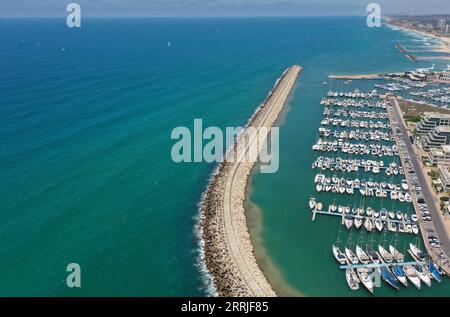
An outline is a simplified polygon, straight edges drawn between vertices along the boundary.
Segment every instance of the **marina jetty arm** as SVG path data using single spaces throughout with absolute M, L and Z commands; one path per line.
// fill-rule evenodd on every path
M 275 123 L 289 95 L 302 68 L 295 64 L 286 70 L 264 102 L 256 111 L 249 121 L 244 131 L 237 138 L 232 148 L 227 154 L 226 159 L 220 164 L 205 193 L 202 203 L 202 221 L 201 226 L 204 243 L 205 261 L 206 266 L 213 279 L 216 288 L 220 296 L 246 297 L 265 297 L 277 296 L 256 262 L 246 222 L 244 206 L 245 194 L 249 176 L 268 134 L 266 129 L 257 129 L 262 127 L 269 128 Z M 246 133 L 250 127 L 255 128 L 258 132 L 250 137 Z M 237 155 L 250 155 L 245 160 L 231 159 Z M 257 151 L 251 150 L 256 143 Z
M 381 74 L 362 74 L 360 75 L 329 75 L 329 79 L 339 79 L 354 80 L 373 79 L 382 79 L 385 77 Z

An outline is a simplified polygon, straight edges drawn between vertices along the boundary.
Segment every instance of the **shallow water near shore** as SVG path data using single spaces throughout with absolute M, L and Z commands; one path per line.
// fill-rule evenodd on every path
M 346 74 L 404 70 L 430 66 L 429 62 L 413 63 L 405 59 L 394 47 L 394 43 L 410 40 L 407 35 L 384 28 L 368 29 L 363 18 L 199 19 L 85 19 L 81 30 L 67 30 L 64 19 L 0 19 L 0 132 L 0 183 L 2 219 L 0 231 L 0 296 L 199 296 L 208 294 L 203 273 L 198 269 L 199 245 L 194 230 L 198 215 L 198 204 L 215 166 L 211 164 L 176 164 L 170 159 L 172 129 L 178 126 L 193 127 L 193 118 L 202 118 L 205 126 L 231 127 L 243 126 L 286 67 L 298 63 L 305 67 L 281 129 L 281 163 L 279 173 L 271 175 L 258 174 L 254 177 L 251 199 L 260 210 L 261 250 L 256 250 L 273 268 L 273 279 L 287 284 L 284 289 L 306 295 L 348 294 L 343 276 L 334 263 L 329 251 L 330 245 L 336 239 L 337 221 L 321 218 L 313 225 L 306 202 L 312 194 L 312 150 L 322 110 L 318 104 L 324 89 L 322 83 L 330 73 Z M 80 263 L 82 271 L 82 288 L 76 290 L 65 287 L 66 265 L 72 262 Z M 406 291 L 412 294 L 449 294 L 447 284 L 422 292 Z

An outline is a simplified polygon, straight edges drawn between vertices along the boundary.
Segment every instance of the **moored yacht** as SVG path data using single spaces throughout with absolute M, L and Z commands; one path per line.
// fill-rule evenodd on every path
M 401 185 L 402 189 L 406 191 L 407 191 L 409 187 L 408 186 L 407 180 L 405 178 L 403 181 L 402 179 Z
M 367 231 L 371 232 L 373 229 L 373 223 L 371 219 L 370 218 L 366 218 L 365 223 L 364 221 L 364 226 L 366 230 Z
M 378 264 L 382 261 L 381 260 L 378 254 L 371 246 L 367 246 L 367 247 L 366 251 L 373 263 Z
M 417 289 L 420 289 L 421 287 L 421 282 L 420 278 L 419 278 L 416 270 L 414 267 L 410 265 L 405 265 L 407 266 L 404 266 L 405 273 L 407 277 Z
M 404 255 L 397 250 L 396 248 L 391 245 L 389 246 L 389 250 L 396 262 L 404 262 Z
M 394 275 L 390 272 L 388 268 L 384 266 L 380 266 L 382 267 L 378 267 L 377 269 L 381 276 L 384 281 L 395 289 L 398 290 L 399 288 L 398 282 Z
M 407 287 L 407 278 L 405 273 L 402 267 L 398 265 L 394 265 L 392 268 L 392 272 L 398 281 L 401 283 L 406 287 Z
M 346 248 L 345 249 L 345 253 L 349 261 L 353 264 L 358 264 L 359 260 L 358 259 L 355 255 L 350 249 Z
M 356 254 L 359 260 L 362 264 L 368 264 L 370 263 L 370 259 L 366 252 L 360 247 L 358 246 L 356 246 Z
M 425 283 L 428 287 L 431 287 L 431 280 L 427 273 L 427 272 L 423 266 L 421 265 L 416 265 L 414 266 L 417 272 L 417 274 L 421 281 Z
M 346 227 L 348 230 L 352 228 L 351 227 L 353 226 L 353 218 L 350 216 L 345 216 L 344 221 L 344 223 Z
M 408 251 L 415 260 L 419 261 L 423 261 L 426 259 L 426 255 L 418 248 L 414 245 L 415 244 L 410 243 L 410 247 Z
M 344 254 L 339 248 L 334 245 L 332 247 L 332 252 L 336 260 L 339 264 L 344 265 L 347 263 L 346 260 L 346 258 Z
M 360 283 L 358 276 L 353 269 L 347 268 L 346 271 L 346 280 L 348 285 L 350 289 L 354 291 L 359 289 L 359 281 Z
M 310 209 L 314 209 L 316 205 L 316 201 L 315 198 L 310 198 L 309 205 Z
M 373 294 L 373 282 L 369 272 L 367 268 L 359 268 L 355 271 L 357 271 L 357 274 L 361 282 L 368 291 L 372 294 Z
M 375 221 L 375 226 L 376 228 L 380 233 L 383 229 L 383 222 L 381 220 L 377 219 Z
M 354 220 L 354 225 L 356 229 L 358 229 L 362 226 L 363 222 L 363 218 L 361 217 L 355 217 Z
M 439 271 L 436 265 L 432 262 L 430 262 L 428 268 L 431 275 L 436 281 L 440 283 L 442 280 L 442 275 Z
M 330 207 L 330 209 L 332 212 L 336 212 L 337 208 L 338 208 L 336 204 L 334 203 L 332 203 Z
M 392 254 L 389 253 L 383 246 L 379 245 L 378 250 L 381 256 L 384 260 L 384 261 L 388 263 L 392 263 L 393 262 L 393 258 Z

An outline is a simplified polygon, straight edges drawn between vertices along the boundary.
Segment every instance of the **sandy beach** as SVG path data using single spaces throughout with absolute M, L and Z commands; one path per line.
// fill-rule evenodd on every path
M 249 155 L 246 160 L 232 160 L 233 151 L 228 152 L 225 161 L 220 164 L 205 193 L 202 205 L 202 227 L 206 267 L 212 276 L 216 288 L 220 296 L 247 297 L 260 297 L 277 296 L 259 267 L 256 261 L 246 222 L 244 203 L 247 184 L 258 155 L 268 135 L 267 130 L 258 130 L 256 135 L 246 138 L 245 130 L 237 139 L 233 148 L 240 155 Z M 289 68 L 277 82 L 274 88 L 249 121 L 246 128 L 272 127 L 279 115 L 289 95 L 302 68 L 296 65 Z M 257 151 L 249 151 L 256 145 Z

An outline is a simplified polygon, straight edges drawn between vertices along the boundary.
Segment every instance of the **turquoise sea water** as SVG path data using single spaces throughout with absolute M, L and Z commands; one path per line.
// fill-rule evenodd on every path
M 281 162 L 279 174 L 259 175 L 254 178 L 252 199 L 262 210 L 264 247 L 283 276 L 293 288 L 308 295 L 347 294 L 344 279 L 327 253 L 337 231 L 335 222 L 321 219 L 313 225 L 305 207 L 312 192 L 312 147 L 323 110 L 318 105 L 323 92 L 322 83 L 330 73 L 360 73 L 403 70 L 429 66 L 428 62 L 414 64 L 403 57 L 393 46 L 398 41 L 406 44 L 412 37 L 386 28 L 368 29 L 363 18 L 328 18 L 246 19 L 164 19 L 132 20 L 85 19 L 81 29 L 67 29 L 64 19 L 36 19 L 0 20 L 0 178 L 0 296 L 26 295 L 175 296 L 208 294 L 198 267 L 198 243 L 194 233 L 198 203 L 214 166 L 206 164 L 174 164 L 170 157 L 172 129 L 178 126 L 193 127 L 193 118 L 202 118 L 204 125 L 222 127 L 243 125 L 286 67 L 297 62 L 305 67 L 292 100 L 281 133 Z M 70 289 L 65 286 L 66 265 L 73 262 L 79 263 L 82 271 L 82 288 Z M 427 291 L 443 294 L 445 286 Z

